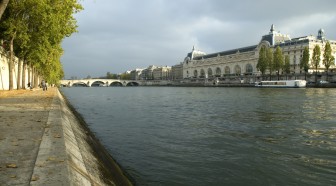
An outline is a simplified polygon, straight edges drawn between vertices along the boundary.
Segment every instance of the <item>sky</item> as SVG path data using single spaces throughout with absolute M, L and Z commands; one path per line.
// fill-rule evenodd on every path
M 62 44 L 64 53 L 61 59 L 66 79 L 74 78 L 99 77 L 105 76 L 108 72 L 117 74 L 138 68 L 146 68 L 151 65 L 160 66 L 171 66 L 181 63 L 193 47 L 208 54 L 258 44 L 262 36 L 269 33 L 270 28 L 273 23 L 276 30 L 284 34 L 289 34 L 291 38 L 317 34 L 319 29 L 323 27 L 327 39 L 336 40 L 336 0 L 283 0 L 279 1 L 259 0 L 80 0 L 85 9 L 75 15 L 78 27 L 78 32 L 65 39 Z

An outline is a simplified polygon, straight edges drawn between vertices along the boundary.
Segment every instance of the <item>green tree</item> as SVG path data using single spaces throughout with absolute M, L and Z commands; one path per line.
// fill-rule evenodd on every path
M 13 59 L 14 53 L 21 58 L 28 64 L 32 65 L 35 72 L 46 80 L 51 83 L 57 83 L 64 75 L 63 69 L 60 60 L 60 58 L 63 52 L 61 45 L 63 38 L 69 36 L 76 31 L 77 26 L 73 14 L 81 10 L 82 8 L 80 4 L 75 0 L 11 0 L 8 5 L 4 15 L 2 24 L 0 25 L 1 33 L 1 38 L 10 42 L 10 46 L 9 79 L 10 89 L 13 89 Z M 37 82 L 33 86 L 37 86 Z
M 283 72 L 287 73 L 286 74 L 286 80 L 287 78 L 287 74 L 290 74 L 290 60 L 288 55 L 286 55 L 285 58 L 285 62 L 283 68 Z
M 274 57 L 273 56 L 274 66 L 274 70 L 277 71 L 278 79 L 279 81 L 280 77 L 280 70 L 283 68 L 284 64 L 284 59 L 281 48 L 278 46 L 277 46 L 275 51 L 273 55 Z
M 310 56 L 308 47 L 305 47 L 303 53 L 303 55 L 300 62 L 300 68 L 304 70 L 305 72 L 305 81 L 306 79 L 306 75 L 309 69 L 309 60 Z
M 259 52 L 259 56 L 257 66 L 256 66 L 258 70 L 262 73 L 262 77 L 265 73 L 267 68 L 266 53 L 266 47 L 264 46 L 262 46 Z
M 3 15 L 3 21 L 1 21 L 0 27 L 1 33 L 1 39 L 8 41 L 9 45 L 9 56 L 10 54 L 8 66 L 9 68 L 9 90 L 13 90 L 14 66 L 14 56 L 15 58 L 14 51 L 14 44 L 16 39 L 20 39 L 22 41 L 27 39 L 28 37 L 27 33 L 28 29 L 28 13 L 29 9 L 27 8 L 26 7 L 26 2 L 19 2 L 15 0 L 13 0 L 8 3 L 7 8 Z M 24 43 L 26 42 L 21 42 Z
M 312 56 L 312 65 L 315 69 L 315 83 L 317 83 L 317 68 L 319 67 L 321 58 L 321 51 L 319 45 L 315 45 Z
M 323 61 L 322 61 L 324 66 L 325 66 L 327 73 L 327 81 L 328 79 L 328 73 L 330 66 L 334 64 L 335 59 L 333 55 L 332 54 L 332 49 L 330 45 L 329 41 L 328 41 L 325 46 L 325 48 L 323 56 Z
M 267 48 L 266 51 L 266 59 L 270 74 L 270 80 L 272 80 L 272 74 L 274 67 L 273 54 L 273 50 L 271 48 Z
M 131 79 L 131 75 L 128 73 L 124 73 L 120 75 L 120 79 L 123 80 L 130 80 Z

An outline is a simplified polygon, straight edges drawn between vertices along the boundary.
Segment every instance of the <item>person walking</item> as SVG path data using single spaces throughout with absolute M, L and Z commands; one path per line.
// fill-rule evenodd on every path
M 44 80 L 43 79 L 41 83 L 43 91 L 47 90 L 46 89 L 46 84 Z

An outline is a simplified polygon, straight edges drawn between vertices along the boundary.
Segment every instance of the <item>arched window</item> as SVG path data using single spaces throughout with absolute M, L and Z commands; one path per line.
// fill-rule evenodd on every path
M 227 66 L 225 68 L 225 74 L 228 75 L 230 74 L 230 68 L 231 67 Z
M 205 77 L 205 73 L 204 69 L 201 69 L 200 74 L 200 78 L 204 78 Z
M 246 74 L 252 74 L 253 72 L 253 68 L 251 64 L 247 64 L 246 67 Z
M 216 77 L 220 77 L 221 75 L 221 70 L 218 66 L 216 69 Z
M 240 75 L 241 73 L 241 67 L 238 65 L 235 66 L 235 71 L 236 75 Z
M 210 77 L 214 74 L 213 73 L 211 68 L 208 68 L 208 77 Z
M 198 76 L 198 74 L 197 70 L 194 70 L 194 78 L 197 78 Z

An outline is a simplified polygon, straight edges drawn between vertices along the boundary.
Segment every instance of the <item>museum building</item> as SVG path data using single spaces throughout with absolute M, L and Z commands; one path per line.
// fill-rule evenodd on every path
M 260 75 L 260 71 L 256 68 L 259 56 L 259 51 L 263 45 L 274 49 L 278 46 L 281 47 L 284 56 L 289 55 L 291 74 L 298 74 L 303 73 L 303 69 L 300 69 L 300 61 L 302 57 L 305 46 L 309 48 L 310 59 L 309 63 L 310 65 L 314 47 L 319 44 L 321 51 L 321 59 L 318 71 L 324 72 L 325 68 L 322 63 L 325 44 L 329 41 L 332 49 L 332 55 L 336 58 L 336 40 L 326 40 L 324 30 L 320 29 L 317 36 L 305 36 L 291 39 L 289 35 L 277 32 L 272 24 L 269 34 L 262 36 L 261 40 L 258 45 L 249 46 L 210 54 L 205 53 L 194 48 L 192 50 L 185 58 L 183 64 L 183 78 L 208 78 L 232 76 L 255 75 Z M 329 71 L 336 71 L 335 62 L 329 69 Z M 313 72 L 315 69 L 311 66 L 308 72 Z

